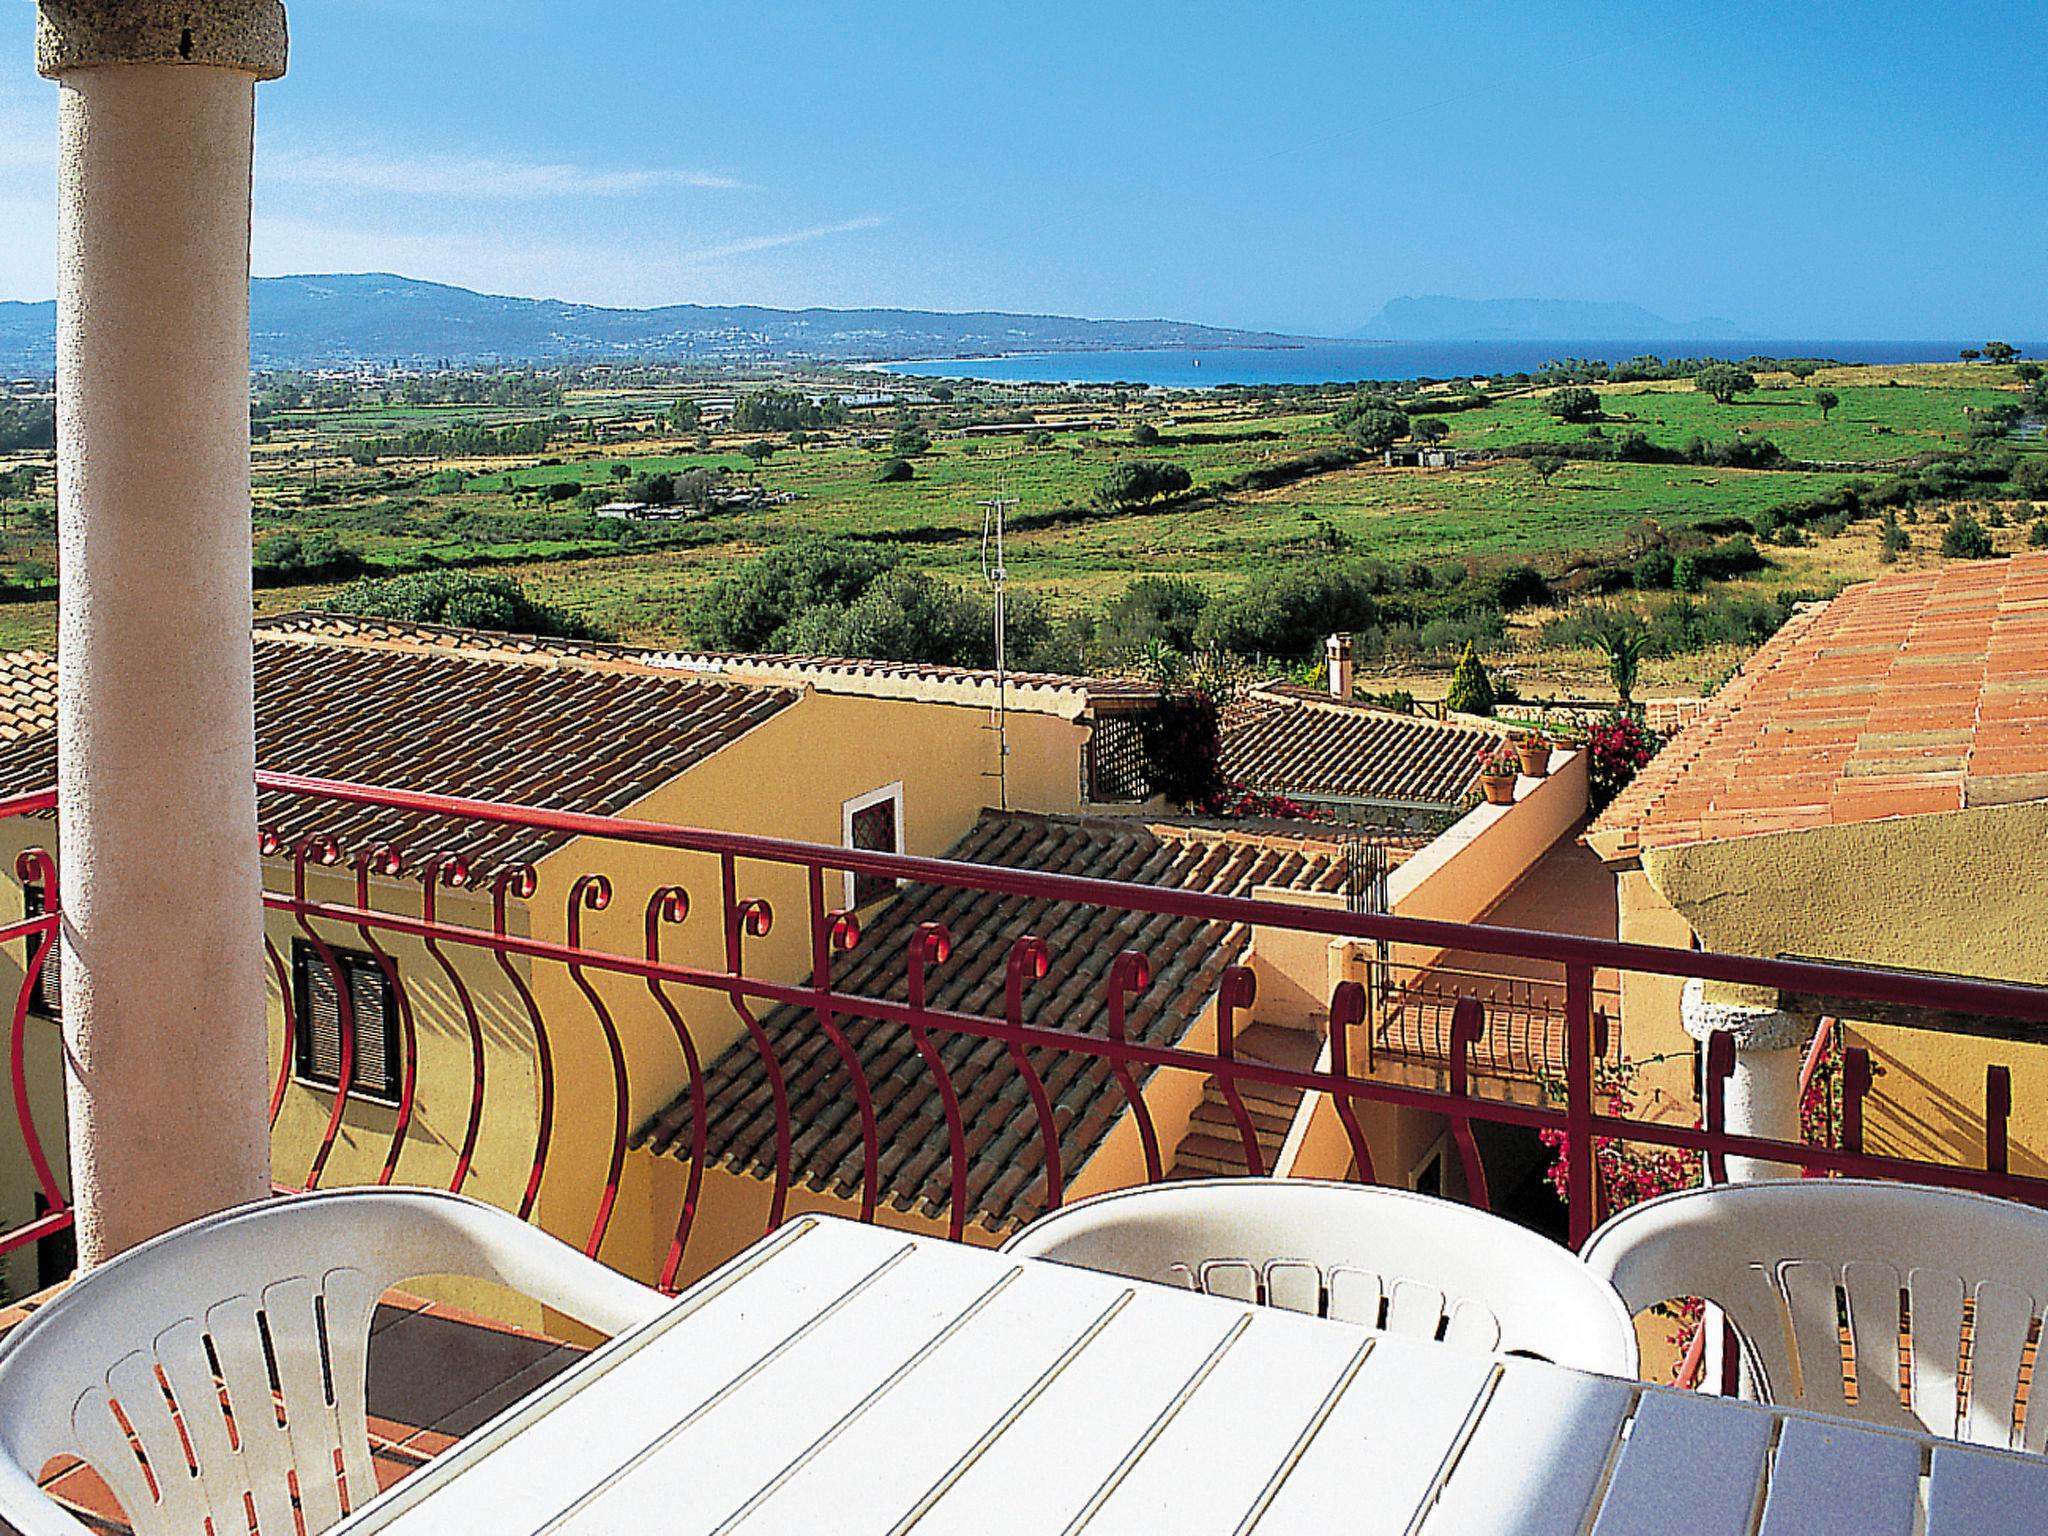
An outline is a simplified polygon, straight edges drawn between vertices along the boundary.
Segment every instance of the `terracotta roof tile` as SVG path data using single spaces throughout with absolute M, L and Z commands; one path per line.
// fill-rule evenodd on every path
M 1137 708 L 1157 700 L 1157 686 L 1136 678 L 1080 676 L 961 667 L 921 663 L 780 653 L 731 653 L 686 651 L 648 652 L 641 655 L 646 664 L 708 676 L 811 686 L 822 692 L 856 693 L 864 696 L 946 698 L 977 705 L 994 703 L 1000 680 L 1008 708 L 1072 715 L 1087 706 L 1099 709 Z
M 1454 807 L 1474 782 L 1479 754 L 1499 737 L 1494 731 L 1420 719 L 1293 688 L 1266 686 L 1243 694 L 1226 713 L 1222 733 L 1223 776 L 1259 791 L 1303 798 L 1385 802 L 1432 807 Z
M 316 611 L 296 611 L 258 620 L 258 632 L 493 655 L 506 659 L 608 661 L 688 673 L 719 681 L 813 687 L 822 692 L 843 692 L 874 696 L 954 696 L 966 703 L 993 703 L 998 674 L 991 669 L 816 655 L 687 651 L 531 636 L 419 622 L 367 618 Z M 1156 686 L 1136 678 L 1104 678 L 1014 671 L 1004 674 L 1011 709 L 1058 707 L 1070 714 L 1090 705 L 1100 708 L 1137 707 L 1158 698 Z
M 260 629 L 255 642 L 258 765 L 276 771 L 600 814 L 615 814 L 796 701 L 795 690 L 693 680 L 632 667 L 536 666 L 451 646 L 430 650 L 274 636 Z M 326 831 L 353 852 L 363 840 L 388 841 L 417 856 L 433 850 L 460 853 L 479 866 L 533 861 L 568 840 L 559 834 L 521 828 L 459 824 L 371 807 L 315 806 L 300 798 L 265 792 L 260 815 L 290 841 L 311 830 Z M 55 732 L 47 729 L 0 748 L 0 793 L 45 788 L 55 776 Z
M 942 922 L 954 941 L 952 957 L 930 971 L 932 1007 L 1002 1015 L 1008 950 L 1022 935 L 1038 935 L 1052 952 L 1052 974 L 1025 991 L 1024 1020 L 1100 1037 L 1106 1033 L 1105 982 L 1111 958 L 1126 947 L 1145 951 L 1154 963 L 1154 983 L 1130 1006 L 1129 1036 L 1156 1043 L 1175 1043 L 1205 1010 L 1226 967 L 1242 959 L 1250 938 L 1242 927 L 923 885 L 905 892 L 870 923 L 857 951 L 836 961 L 834 983 L 839 990 L 904 1000 L 906 948 L 918 924 Z M 970 862 L 1242 895 L 1264 885 L 1330 893 L 1345 888 L 1343 846 L 1311 836 L 1251 836 L 1195 828 L 990 811 L 948 856 Z M 1038 1214 L 1045 1196 L 1043 1149 L 1025 1084 L 1001 1042 L 933 1031 L 960 1101 L 969 1158 L 968 1217 L 1001 1230 Z M 940 1092 L 903 1026 L 848 1018 L 839 1022 L 869 1081 L 879 1130 L 880 1195 L 899 1209 L 934 1213 L 948 1204 L 952 1169 Z M 809 1010 L 783 1008 L 762 1020 L 787 1079 L 795 1181 L 811 1189 L 858 1196 L 863 1172 L 863 1143 L 855 1098 L 844 1064 Z M 728 1169 L 772 1178 L 776 1152 L 776 1121 L 767 1071 L 752 1041 L 742 1038 L 705 1073 L 707 1154 Z M 1032 1052 L 1054 1107 L 1064 1171 L 1071 1178 L 1122 1114 L 1126 1103 L 1103 1062 L 1078 1052 Z M 689 1157 L 693 1116 L 687 1091 L 639 1127 L 633 1142 L 685 1160 Z
M 1768 832 L 2048 798 L 2048 555 L 2030 555 L 1890 577 L 1849 589 L 1830 603 L 1803 606 L 1596 821 L 1589 836 L 1618 852 Z
M 0 742 L 53 729 L 56 719 L 56 680 L 55 657 L 50 653 L 34 649 L 0 654 Z

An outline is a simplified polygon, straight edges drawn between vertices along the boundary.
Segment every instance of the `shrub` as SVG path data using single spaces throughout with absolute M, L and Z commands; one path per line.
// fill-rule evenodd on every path
M 1668 550 L 1660 548 L 1648 551 L 1636 563 L 1632 571 L 1632 583 L 1637 590 L 1657 590 L 1669 588 L 1675 584 L 1676 560 Z
M 1533 567 L 1523 564 L 1507 568 L 1495 581 L 1493 591 L 1494 604 L 1504 613 L 1545 604 L 1552 599 L 1552 589 L 1549 580 Z
M 1546 404 L 1548 412 L 1563 421 L 1576 423 L 1594 420 L 1600 416 L 1602 409 L 1601 397 L 1592 389 L 1581 386 L 1568 386 L 1557 390 L 1550 395 Z
M 421 572 L 382 580 L 359 580 L 342 589 L 321 606 L 326 611 L 411 622 L 424 622 L 575 639 L 606 639 L 606 633 L 577 616 L 528 596 L 510 577 L 463 571 Z
M 915 478 L 915 470 L 907 459 L 900 457 L 891 457 L 882 463 L 878 469 L 875 478 L 878 483 L 899 483 L 909 481 Z
M 1184 808 L 1203 804 L 1222 792 L 1220 722 L 1222 713 L 1214 696 L 1204 690 L 1183 690 L 1171 693 L 1139 717 L 1138 730 L 1147 779 L 1153 790 Z
M 805 538 L 769 549 L 733 573 L 715 580 L 698 602 L 693 617 L 699 641 L 716 650 L 756 651 L 771 648 L 777 634 L 803 611 L 822 604 L 850 605 L 878 578 L 897 564 L 897 555 L 879 546 L 854 540 Z
M 1945 557 L 1960 559 L 1982 559 L 1991 557 L 1995 552 L 1993 541 L 1986 530 L 1968 510 L 1964 509 L 1957 513 L 1944 532 L 1941 543 L 1941 552 Z
M 1738 534 L 1725 540 L 1699 555 L 1699 562 L 1703 574 L 1710 579 L 1725 580 L 1764 569 L 1767 563 L 1749 536 Z
M 301 535 L 284 530 L 265 537 L 254 549 L 252 565 L 256 585 L 284 585 L 321 580 L 334 580 L 355 577 L 365 569 L 365 561 L 358 551 L 344 544 L 334 535 L 323 531 Z
M 1706 578 L 1699 554 L 1689 551 L 1678 556 L 1673 563 L 1671 586 L 1679 593 L 1696 594 L 1704 589 Z
M 1194 636 L 1198 648 L 1250 656 L 1305 657 L 1315 652 L 1330 633 L 1355 633 L 1374 628 L 1379 618 L 1378 597 L 1390 582 L 1385 569 L 1372 563 L 1322 561 L 1288 566 L 1257 578 L 1237 591 L 1210 600 L 1195 627 Z
M 1489 717 L 1495 709 L 1495 694 L 1475 643 L 1468 641 L 1457 665 L 1446 698 L 1446 706 L 1451 712 Z
M 1163 497 L 1182 494 L 1192 487 L 1192 477 L 1184 466 L 1170 461 L 1136 460 L 1116 464 L 1105 474 L 1096 491 L 1097 500 L 1106 507 L 1120 509 L 1143 505 Z
M 1133 427 L 1131 437 L 1134 445 L 1144 447 L 1155 446 L 1160 442 L 1160 436 L 1155 426 L 1149 423 L 1140 423 Z
M 1604 809 L 1654 756 L 1663 744 L 1662 739 L 1648 728 L 1634 712 L 1612 711 L 1595 724 L 1588 735 L 1590 795 L 1594 811 Z
M 1360 412 L 1345 425 L 1352 442 L 1366 454 L 1379 454 L 1409 432 L 1409 420 L 1405 413 L 1389 407 L 1373 407 Z
M 1880 536 L 1879 561 L 1885 564 L 1895 563 L 1899 555 L 1911 547 L 1910 537 L 1901 525 L 1897 513 L 1888 507 L 1883 515 Z
M 1284 794 L 1257 791 L 1239 781 L 1221 785 L 1194 807 L 1203 814 L 1221 819 L 1327 820 L 1334 818 L 1331 811 L 1302 803 Z
M 625 499 L 655 505 L 670 505 L 676 500 L 676 481 L 674 476 L 664 473 L 637 476 L 626 488 Z
M 2048 547 L 2048 518 L 2044 518 L 2033 523 L 2029 530 L 2028 541 L 2031 548 Z
M 1185 654 L 1195 649 L 1195 630 L 1209 599 L 1201 589 L 1183 578 L 1143 577 L 1131 582 L 1105 609 L 1095 635 L 1096 645 L 1109 656 L 1119 659 L 1143 654 L 1150 645 L 1157 641 Z
M 1739 394 L 1754 392 L 1757 386 L 1754 376 L 1747 371 L 1729 364 L 1716 363 L 1701 369 L 1693 376 L 1697 390 L 1708 394 L 1720 404 L 1727 405 Z

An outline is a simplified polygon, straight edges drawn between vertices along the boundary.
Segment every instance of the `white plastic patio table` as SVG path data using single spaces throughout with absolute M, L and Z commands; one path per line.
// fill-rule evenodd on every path
M 336 1528 L 353 1536 L 582 1536 L 744 1532 L 821 1536 L 992 1536 L 1023 1532 L 1341 1533 L 1845 1536 L 2048 1532 L 2048 1462 L 1798 1413 L 1662 1390 L 1522 1359 L 1467 1354 L 1439 1344 L 820 1217 L 800 1217 L 693 1288 L 669 1311 L 601 1349 Z

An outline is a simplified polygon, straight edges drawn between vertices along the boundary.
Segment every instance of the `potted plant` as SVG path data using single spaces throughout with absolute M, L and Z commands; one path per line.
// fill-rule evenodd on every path
M 1554 750 L 1569 753 L 1580 751 L 1584 746 L 1583 731 L 1576 717 L 1565 713 L 1549 723 L 1545 732 Z
M 1503 737 L 1480 754 L 1478 761 L 1479 780 L 1486 802 L 1495 805 L 1510 805 L 1514 803 L 1517 777 L 1520 771 L 1520 755 L 1514 743 Z
M 1519 735 L 1514 742 L 1521 772 L 1529 777 L 1540 778 L 1547 776 L 1552 752 L 1552 741 L 1541 729 Z

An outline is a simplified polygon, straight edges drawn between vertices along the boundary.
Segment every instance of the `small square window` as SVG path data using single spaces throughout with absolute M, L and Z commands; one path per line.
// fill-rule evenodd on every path
M 339 1086 L 343 1021 L 339 985 L 347 985 L 355 1029 L 349 1091 L 354 1095 L 396 1104 L 401 1094 L 399 1016 L 395 990 L 375 954 L 330 947 L 331 965 L 314 945 L 303 939 L 294 942 L 294 1072 L 303 1081 L 329 1089 Z
M 902 852 L 902 787 L 899 783 L 847 802 L 843 808 L 844 846 L 857 851 L 892 853 Z M 886 876 L 851 871 L 848 876 L 848 905 L 857 908 L 890 895 L 898 882 Z

